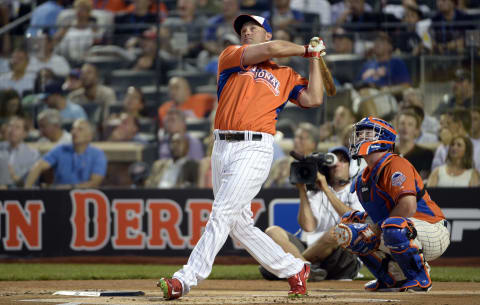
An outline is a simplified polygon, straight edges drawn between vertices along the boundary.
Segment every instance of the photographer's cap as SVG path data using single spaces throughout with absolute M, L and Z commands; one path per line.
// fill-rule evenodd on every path
M 349 150 L 344 146 L 336 146 L 329 149 L 328 152 L 333 153 L 337 152 L 341 152 L 346 156 L 349 161 L 351 161 L 350 154 L 349 155 Z
M 268 22 L 265 18 L 258 16 L 254 15 L 242 14 L 244 15 L 239 15 L 234 21 L 234 28 L 237 34 L 240 36 L 242 27 L 246 22 L 251 21 L 252 21 L 265 29 L 267 33 L 272 33 L 272 29 Z

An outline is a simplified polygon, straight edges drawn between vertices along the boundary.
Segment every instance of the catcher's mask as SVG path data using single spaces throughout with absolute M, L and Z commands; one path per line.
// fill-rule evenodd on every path
M 387 122 L 381 119 L 370 117 L 364 118 L 353 126 L 353 130 L 349 140 L 350 148 L 350 154 L 353 159 L 357 159 L 376 151 L 393 151 L 394 149 L 395 141 L 397 133 L 393 127 Z

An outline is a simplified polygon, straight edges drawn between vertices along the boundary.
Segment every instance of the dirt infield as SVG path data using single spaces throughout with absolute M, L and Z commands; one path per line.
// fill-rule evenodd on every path
M 309 297 L 298 300 L 290 300 L 286 298 L 288 284 L 284 282 L 272 282 L 261 280 L 250 281 L 214 280 L 205 281 L 191 291 L 189 295 L 179 300 L 166 302 L 162 298 L 161 292 L 156 288 L 153 280 L 103 280 L 89 281 L 34 281 L 0 282 L 0 305 L 10 304 L 14 305 L 45 304 L 79 305 L 84 304 L 130 304 L 134 305 L 147 304 L 209 304 L 273 304 L 277 305 L 286 304 L 409 304 L 441 305 L 452 304 L 480 304 L 480 283 L 457 283 L 435 282 L 432 290 L 427 293 L 368 293 L 363 291 L 363 281 L 344 282 L 336 281 L 329 281 L 309 283 Z M 140 290 L 145 292 L 145 296 L 137 297 L 80 297 L 51 295 L 58 290 L 97 290 Z

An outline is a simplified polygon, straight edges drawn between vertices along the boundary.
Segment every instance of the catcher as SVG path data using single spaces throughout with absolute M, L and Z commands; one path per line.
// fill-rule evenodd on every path
M 341 221 L 332 232 L 339 244 L 356 254 L 377 279 L 365 284 L 366 291 L 429 291 L 433 284 L 428 273 L 430 269 L 427 262 L 436 259 L 444 253 L 450 242 L 450 238 L 446 220 L 442 212 L 426 191 L 421 177 L 412 165 L 404 158 L 392 153 L 397 133 L 391 125 L 383 120 L 371 117 L 367 117 L 355 124 L 350 140 L 350 151 L 352 159 L 364 158 L 368 166 L 352 182 L 351 192 L 355 192 L 366 212 L 351 211 L 344 214 Z

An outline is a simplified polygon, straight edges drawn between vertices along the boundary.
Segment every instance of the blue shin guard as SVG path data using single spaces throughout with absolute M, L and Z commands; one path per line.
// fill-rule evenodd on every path
M 397 287 L 397 283 L 394 277 L 388 270 L 388 265 L 391 260 L 390 256 L 380 251 L 376 251 L 367 255 L 359 256 L 359 258 L 373 275 L 375 276 L 376 280 L 369 282 L 365 285 L 365 290 L 370 291 L 377 291 L 381 292 L 392 291 L 399 291 Z
M 428 291 L 431 287 L 432 283 L 422 255 L 418 247 L 413 242 L 417 234 L 414 225 L 409 219 L 401 217 L 390 217 L 385 220 L 382 225 L 384 243 L 390 250 L 392 257 L 398 264 L 402 270 L 407 280 L 401 287 L 401 291 L 411 290 L 420 291 Z

